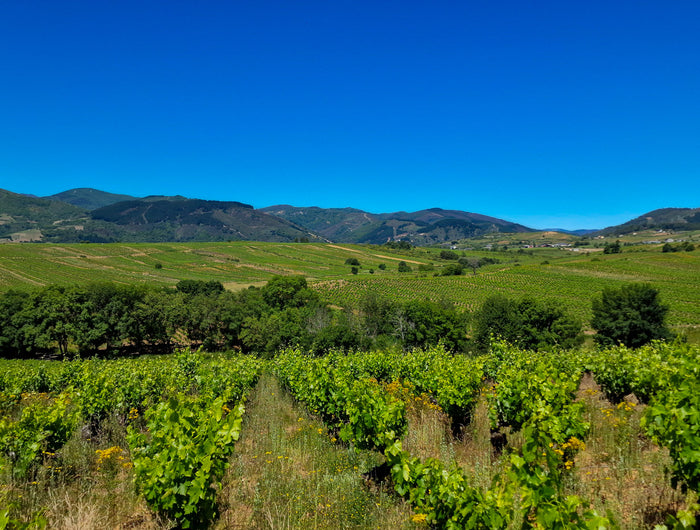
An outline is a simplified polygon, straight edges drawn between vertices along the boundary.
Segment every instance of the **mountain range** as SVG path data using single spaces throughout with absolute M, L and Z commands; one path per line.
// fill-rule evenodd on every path
M 415 212 L 371 213 L 353 208 L 326 208 L 279 205 L 256 209 L 250 205 L 233 201 L 213 201 L 174 196 L 151 196 L 142 198 L 110 193 L 90 188 L 76 188 L 46 197 L 29 196 L 0 189 L 0 240 L 53 242 L 57 243 L 84 242 L 228 241 L 232 240 L 289 241 L 315 241 L 380 244 L 394 240 L 406 240 L 416 245 L 431 245 L 482 236 L 491 233 L 527 233 L 537 231 L 519 224 L 476 213 L 435 208 Z M 667 208 L 651 212 L 621 225 L 593 233 L 602 235 L 621 234 L 647 229 L 700 229 L 700 208 Z M 593 231 L 562 231 L 570 234 L 585 235 Z

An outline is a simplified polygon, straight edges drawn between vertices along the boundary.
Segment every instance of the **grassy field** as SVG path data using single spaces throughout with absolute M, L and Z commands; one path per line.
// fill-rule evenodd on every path
M 659 289 L 663 301 L 670 306 L 669 322 L 677 330 L 685 332 L 695 341 L 700 333 L 700 249 L 693 252 L 661 253 L 660 248 L 645 246 L 629 247 L 621 254 L 605 255 L 601 252 L 576 252 L 552 248 L 500 251 L 459 251 L 459 255 L 497 258 L 500 262 L 457 277 L 435 277 L 433 272 L 418 272 L 418 265 L 434 264 L 436 273 L 449 262 L 439 259 L 440 249 L 416 248 L 410 251 L 397 251 L 379 246 L 237 242 L 231 243 L 91 244 L 60 245 L 18 244 L 0 245 L 0 290 L 57 284 L 68 284 L 107 281 L 172 285 L 183 279 L 219 280 L 232 290 L 258 285 L 278 274 L 303 274 L 330 303 L 340 306 L 357 303 L 367 292 L 375 292 L 403 302 L 412 299 L 447 300 L 466 310 L 475 310 L 487 296 L 498 293 L 510 296 L 530 296 L 555 300 L 586 322 L 590 319 L 591 299 L 605 287 L 615 287 L 634 280 L 648 282 Z M 362 263 L 358 275 L 353 275 L 344 260 L 356 257 Z M 397 273 L 397 265 L 403 259 L 414 269 L 412 273 Z

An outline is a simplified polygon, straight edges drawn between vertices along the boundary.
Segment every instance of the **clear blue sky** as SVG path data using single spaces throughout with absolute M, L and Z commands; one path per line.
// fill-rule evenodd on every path
M 700 207 L 700 4 L 697 0 L 482 1 L 193 1 L 25 0 L 2 3 L 0 27 L 0 188 L 44 196 L 79 186 L 135 195 L 161 194 L 246 202 L 258 207 L 284 203 L 300 206 L 355 207 L 376 212 L 442 207 L 493 215 L 535 227 L 594 228 L 615 224 L 659 207 Z

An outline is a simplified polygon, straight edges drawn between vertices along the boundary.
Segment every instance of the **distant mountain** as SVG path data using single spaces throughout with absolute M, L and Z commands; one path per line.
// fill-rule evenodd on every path
M 585 236 L 593 233 L 598 231 L 598 229 L 586 229 L 570 230 L 558 228 L 547 228 L 542 230 L 543 231 L 554 232 L 558 232 L 572 235 L 581 236 Z
M 406 240 L 415 245 L 441 244 L 496 233 L 527 233 L 536 231 L 523 225 L 476 213 L 435 208 L 411 212 L 402 211 L 376 214 L 353 208 L 327 208 L 280 205 L 257 209 L 241 202 L 192 199 L 182 196 L 151 196 L 140 198 L 110 193 L 90 188 L 77 188 L 43 198 L 0 190 L 0 240 L 52 242 L 56 243 L 93 242 L 221 241 L 236 240 L 285 241 L 301 240 L 380 244 L 393 240 Z M 579 236 L 593 234 L 622 234 L 644 230 L 700 230 L 700 208 L 666 208 L 654 211 L 617 226 L 598 231 L 551 229 L 558 232 Z
M 677 231 L 690 230 L 700 230 L 700 208 L 664 208 L 652 211 L 645 214 L 620 225 L 609 227 L 594 233 L 597 235 L 619 235 L 646 230 L 673 230 Z
M 74 205 L 87 210 L 93 210 L 122 201 L 133 200 L 137 198 L 129 195 L 115 194 L 91 188 L 74 188 L 51 196 L 43 197 L 46 199 L 60 201 Z
M 49 200 L 15 193 L 0 189 L 0 239 L 20 241 L 30 241 L 43 240 L 47 231 L 54 232 L 62 230 L 66 226 L 81 226 L 89 216 L 87 210 L 62 202 Z
M 314 234 L 290 222 L 254 209 L 249 205 L 240 202 L 214 201 L 177 197 L 148 197 L 138 200 L 123 201 L 91 211 L 92 219 L 118 226 L 121 240 L 140 241 L 218 241 L 235 240 L 292 241 L 304 238 L 319 239 Z
M 381 223 L 381 219 L 377 215 L 353 208 L 330 208 L 308 207 L 296 207 L 288 205 L 277 205 L 259 209 L 261 211 L 294 223 L 305 228 L 330 240 L 340 242 L 347 242 L 353 239 L 353 234 L 366 227 Z
M 153 196 L 114 203 L 89 211 L 64 201 L 76 199 L 112 200 L 116 195 L 96 190 L 59 193 L 51 199 L 33 197 L 0 190 L 0 240 L 25 241 L 37 241 L 59 243 L 92 242 L 222 241 L 235 240 L 285 241 L 304 240 L 319 240 L 318 236 L 290 222 L 259 211 L 244 203 L 190 199 L 180 196 L 169 197 Z
M 469 238 L 493 232 L 528 232 L 533 231 L 522 225 L 483 215 L 455 210 L 446 210 L 435 208 L 413 212 L 401 212 L 374 214 L 352 208 L 334 209 L 327 209 L 315 207 L 295 207 L 287 205 L 279 205 L 263 208 L 262 210 L 295 223 L 334 241 L 341 242 L 382 244 L 390 240 L 405 239 L 417 245 L 424 245 Z

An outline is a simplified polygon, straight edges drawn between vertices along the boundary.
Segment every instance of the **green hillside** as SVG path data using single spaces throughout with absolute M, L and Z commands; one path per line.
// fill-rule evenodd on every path
M 341 307 L 355 304 L 370 291 L 398 300 L 425 299 L 451 302 L 467 310 L 474 310 L 487 296 L 497 293 L 513 296 L 530 296 L 555 300 L 585 321 L 590 319 L 590 300 L 604 288 L 637 281 L 649 282 L 659 289 L 663 300 L 671 307 L 669 322 L 678 329 L 700 334 L 700 252 L 662 253 L 660 248 L 630 251 L 615 255 L 604 255 L 600 252 L 583 254 L 552 248 L 534 249 L 530 251 L 467 251 L 465 256 L 488 257 L 497 262 L 459 276 L 439 277 L 433 276 L 454 261 L 439 259 L 440 249 L 418 248 L 408 251 L 393 250 L 383 246 L 368 246 L 307 243 L 236 242 L 232 243 L 196 243 L 33 245 L 0 244 L 0 289 L 48 285 L 52 283 L 69 284 L 102 281 L 172 285 L 183 279 L 219 280 L 232 290 L 260 284 L 279 274 L 298 274 L 306 276 L 315 288 L 330 302 Z M 345 260 L 355 257 L 360 263 L 358 274 L 353 275 Z M 398 273 L 399 261 L 406 261 L 414 272 Z M 421 264 L 428 268 L 433 265 L 433 271 L 419 270 Z
M 628 234 L 648 230 L 659 230 L 666 231 L 670 230 L 679 231 L 683 231 L 700 230 L 700 208 L 664 208 L 652 211 L 645 214 L 620 225 L 606 228 L 595 233 L 594 235 Z
M 446 210 L 435 208 L 413 212 L 401 212 L 374 214 L 352 208 L 330 209 L 314 207 L 296 207 L 285 205 L 280 205 L 261 209 L 271 214 L 293 222 L 330 240 L 339 242 L 352 243 L 382 244 L 390 240 L 403 239 L 415 245 L 431 245 L 480 236 L 491 233 L 525 233 L 533 231 L 522 225 L 479 214 L 455 210 Z
M 46 197 L 46 199 L 68 203 L 87 210 L 93 210 L 119 202 L 136 199 L 129 195 L 111 193 L 91 188 L 76 188 Z
M 20 241 L 41 240 L 46 231 L 59 231 L 69 227 L 73 230 L 76 225 L 82 228 L 85 221 L 89 216 L 84 209 L 62 202 L 23 195 L 0 189 L 0 239 Z

